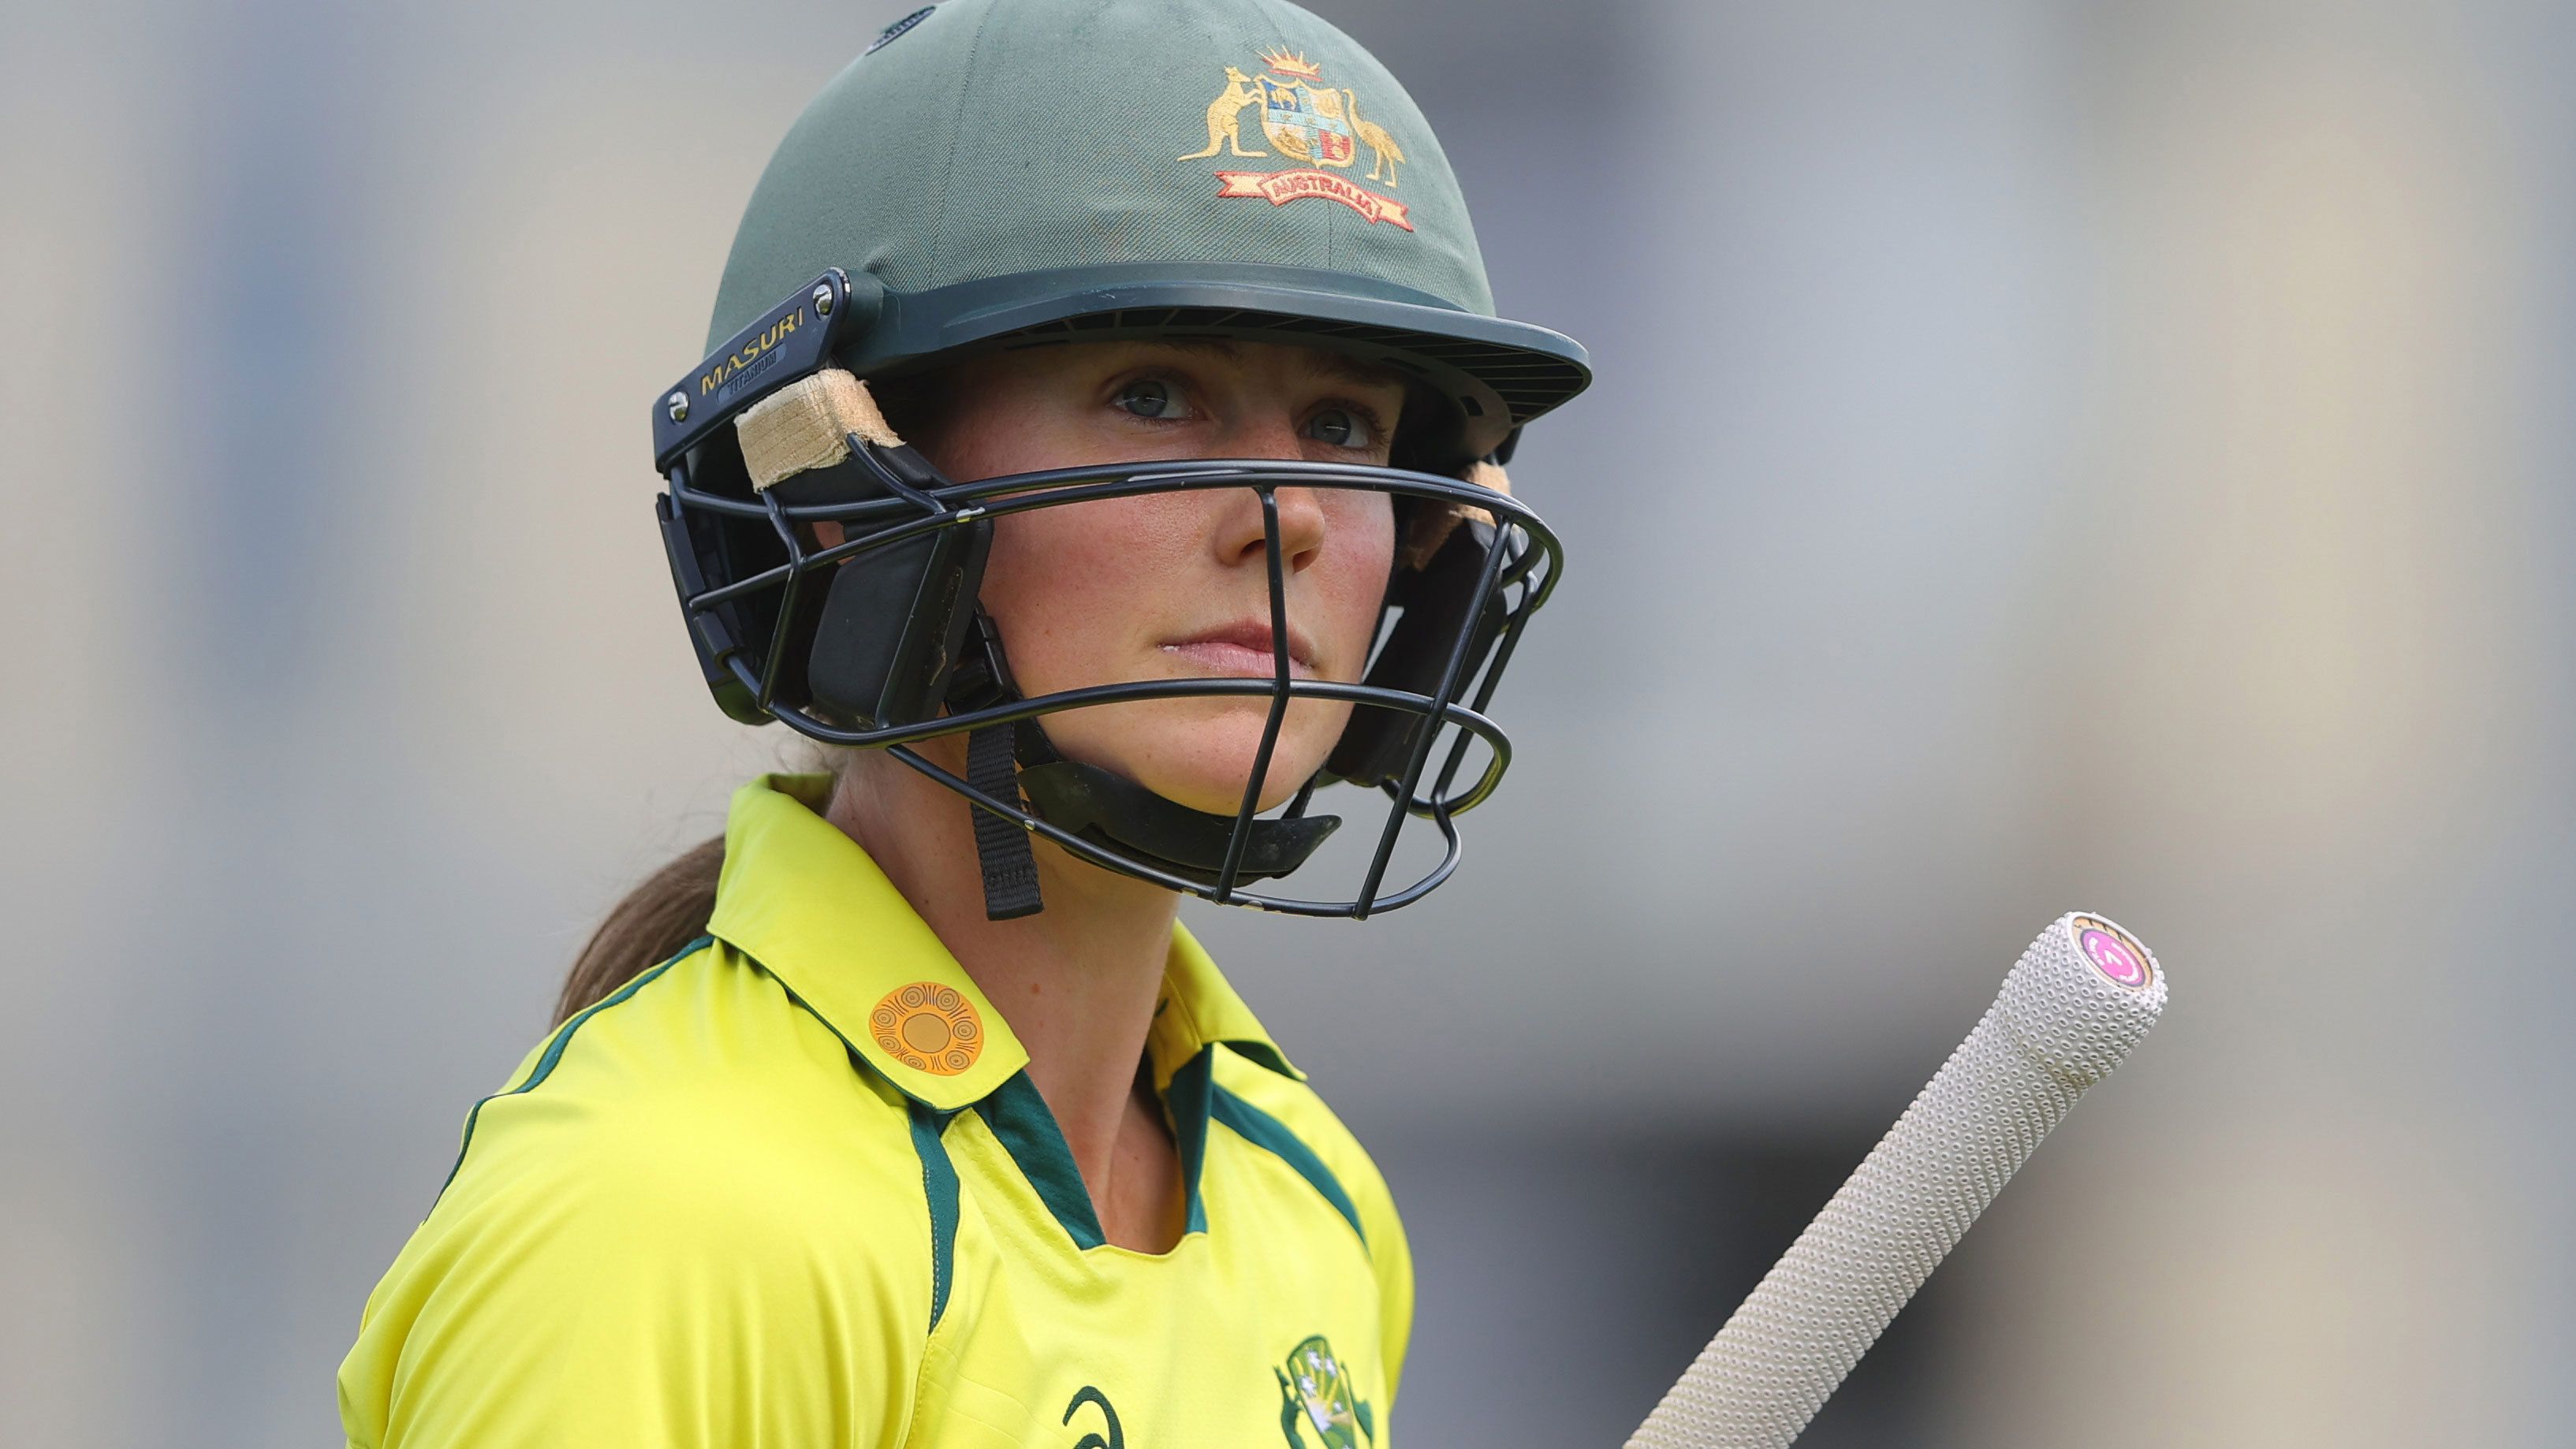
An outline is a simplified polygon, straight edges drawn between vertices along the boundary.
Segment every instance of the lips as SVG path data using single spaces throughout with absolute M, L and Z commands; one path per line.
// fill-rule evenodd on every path
M 1244 619 L 1160 645 L 1165 653 L 1186 661 L 1204 675 L 1266 677 L 1275 674 L 1274 634 L 1267 620 Z M 1311 678 L 1316 674 L 1313 643 L 1293 623 L 1288 634 L 1291 678 Z

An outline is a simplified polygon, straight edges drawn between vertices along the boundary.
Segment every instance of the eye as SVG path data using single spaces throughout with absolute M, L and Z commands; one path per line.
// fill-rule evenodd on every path
M 1192 415 L 1177 388 L 1168 380 L 1157 378 L 1140 378 L 1123 384 L 1115 400 L 1115 406 L 1138 417 L 1155 420 L 1183 420 Z
M 1363 449 L 1373 446 L 1376 440 L 1376 430 L 1373 420 L 1353 408 L 1333 407 L 1318 412 L 1307 421 L 1304 430 L 1305 436 L 1338 448 Z

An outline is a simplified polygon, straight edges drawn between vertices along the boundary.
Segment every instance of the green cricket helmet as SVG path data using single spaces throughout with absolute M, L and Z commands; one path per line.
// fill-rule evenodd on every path
M 893 24 L 811 102 L 771 158 L 741 221 L 718 294 L 705 361 L 654 401 L 655 458 L 670 487 L 657 502 L 674 577 L 707 683 L 728 713 L 749 723 L 777 719 L 818 740 L 886 749 L 972 802 L 994 916 L 1039 909 L 1028 835 L 1041 834 L 1091 862 L 1214 900 L 1309 914 L 1361 916 L 1419 899 L 1455 870 L 1455 815 L 1491 794 L 1510 752 L 1484 710 L 1521 629 L 1555 582 L 1562 551 L 1536 514 L 1495 487 L 1521 427 L 1589 382 L 1584 350 L 1554 331 L 1497 317 L 1456 176 L 1409 95 L 1358 43 L 1302 9 L 1258 0 L 946 0 Z M 1354 355 L 1407 380 L 1392 466 L 1198 459 L 952 482 L 899 439 L 865 389 L 991 351 L 1080 341 L 1188 337 L 1292 343 Z M 977 592 L 993 517 L 1132 493 L 1249 488 L 1264 506 L 1275 660 L 1273 677 L 1139 681 L 1023 698 Z M 1375 649 L 1362 684 L 1291 678 L 1275 493 L 1280 487 L 1373 490 L 1393 497 L 1402 540 Z M 1063 709 L 1144 698 L 1251 694 L 1272 702 L 1241 809 L 1229 817 L 1193 810 L 1050 748 L 1042 717 Z M 1317 787 L 1340 781 L 1384 791 L 1389 811 L 1358 889 L 1334 900 L 1295 900 L 1243 888 L 1296 869 L 1340 821 L 1307 810 Z M 1287 701 L 1301 695 L 1355 704 L 1326 769 L 1273 817 L 1256 807 Z M 1406 819 L 1429 819 L 1446 843 L 1439 860 L 1408 886 L 1384 885 Z M 929 762 L 911 744 L 960 731 L 970 739 L 965 778 Z M 818 547 L 812 525 L 840 523 L 844 542 Z M 776 445 L 782 418 L 813 447 Z M 1480 739 L 1482 766 L 1458 778 Z

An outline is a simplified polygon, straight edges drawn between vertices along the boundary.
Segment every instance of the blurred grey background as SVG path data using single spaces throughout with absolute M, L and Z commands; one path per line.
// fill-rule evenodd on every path
M 1465 178 L 1504 308 L 1590 343 L 1600 384 L 1529 437 L 1515 479 L 1568 540 L 1571 568 L 1502 695 L 1519 763 L 1469 827 L 1467 870 L 1425 905 L 1361 927 L 1193 913 L 1257 1009 L 1380 1155 L 1410 1216 L 1424 1294 L 1399 1443 L 1614 1445 L 1977 1016 L 2015 951 L 2064 908 L 2106 910 L 2158 948 L 2176 984 L 2165 1025 L 2027 1169 L 1815 1429 L 1817 1445 L 2546 1444 L 2575 1417 L 2569 948 L 2576 921 L 2576 289 L 2576 12 L 2539 2 L 1708 4 L 1685 0 L 1339 0 L 1323 5 L 1408 80 Z M 0 3 L 0 521 L 0 912 L 0 1442 L 15 1447 L 336 1443 L 332 1378 L 367 1293 L 437 1189 L 464 1112 L 540 1034 L 561 968 L 608 902 L 719 819 L 725 793 L 790 743 L 722 720 L 693 678 L 647 514 L 644 400 L 696 357 L 723 247 L 765 154 L 808 94 L 908 4 Z

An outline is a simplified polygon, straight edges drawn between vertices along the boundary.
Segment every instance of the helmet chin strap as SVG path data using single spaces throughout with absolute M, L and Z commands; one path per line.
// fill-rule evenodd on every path
M 1200 811 L 1168 799 L 1113 771 L 1061 756 L 1037 719 L 977 728 L 969 734 L 967 779 L 978 792 L 1005 803 L 1024 802 L 1035 816 L 1094 844 L 1204 886 L 1218 883 L 1237 817 Z M 970 803 L 989 920 L 1006 920 L 1032 915 L 1043 909 L 1029 829 Z M 1235 877 L 1238 884 L 1280 876 L 1297 869 L 1341 823 L 1335 815 L 1251 821 Z M 960 669 L 976 707 L 1022 699 L 1010 679 L 997 630 L 979 609 L 970 640 L 986 657 L 982 668 Z
M 1044 909 L 1028 828 L 971 802 L 969 806 L 978 853 L 988 919 L 999 921 L 1033 915 Z M 1021 789 L 1014 767 L 1016 725 L 995 723 L 969 732 L 967 781 L 980 793 L 1008 803 L 1019 800 Z

